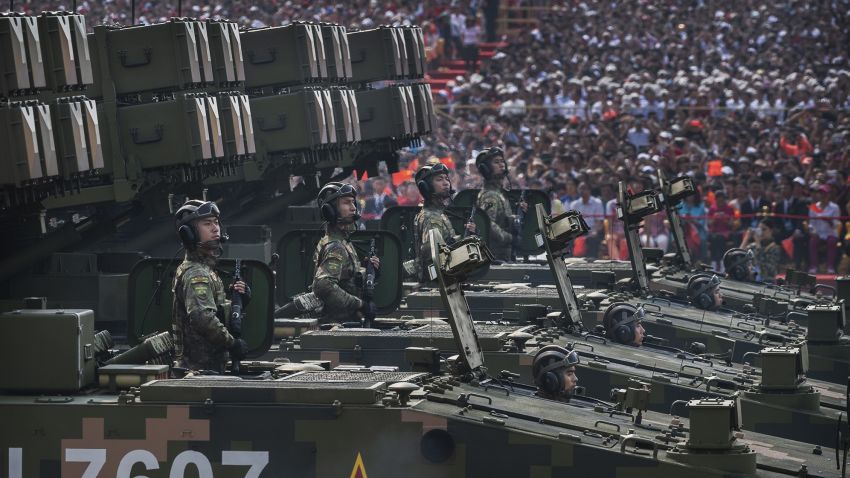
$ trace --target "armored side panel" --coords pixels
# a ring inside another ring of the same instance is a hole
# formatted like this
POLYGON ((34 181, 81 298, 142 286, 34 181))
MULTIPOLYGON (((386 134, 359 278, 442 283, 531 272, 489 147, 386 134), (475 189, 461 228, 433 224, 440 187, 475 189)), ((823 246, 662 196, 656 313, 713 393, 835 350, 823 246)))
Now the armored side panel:
POLYGON ((402 79, 404 74, 399 45, 399 38, 394 27, 380 27, 376 29, 347 33, 351 57, 352 73, 352 82, 365 83, 381 80, 402 79))
MULTIPOLYGON (((537 243, 535 236, 540 229, 534 209, 536 204, 543 204, 546 214, 551 214, 551 201, 548 196, 543 191, 533 190, 526 190, 526 201, 529 207, 529 211, 526 215, 522 233, 522 240, 517 251, 517 256, 534 255, 542 253, 543 249, 542 245, 537 243)), ((468 207, 476 202, 480 189, 466 189, 458 193, 452 203, 457 206, 468 207)), ((512 209, 515 214, 516 207, 522 191, 518 190, 512 190, 508 192, 508 197, 512 205, 512 209)))
POLYGON ((9 339, 4 347, 0 348, 0 356, 9 366, 0 369, 0 388, 13 391, 39 390, 43 392, 74 392, 93 383, 95 379, 95 362, 93 358, 94 326, 94 313, 90 310, 70 310, 35 309, 16 311, 0 314, 0 325, 9 339), (50 359, 36 355, 32 343, 32 338, 38 338, 39 346, 50 351, 50 359))
POLYGON ((205 97, 208 119, 208 124, 210 135, 211 152, 214 158, 224 158, 224 148, 221 125, 221 119, 218 107, 218 99, 215 97, 205 97))
POLYGON ((406 79, 411 78, 411 71, 408 59, 408 47, 403 28, 393 28, 392 31, 396 38, 396 43, 398 50, 398 56, 402 71, 402 77, 406 79))
POLYGON ((195 30, 196 47, 198 62, 198 67, 202 81, 211 82, 218 80, 214 76, 213 71, 214 67, 224 68, 223 63, 228 60, 224 56, 223 50, 226 47, 221 44, 222 39, 218 38, 219 42, 215 45, 211 45, 211 40, 210 33, 213 28, 209 28, 207 22, 192 22, 195 30), (221 48, 215 52, 212 50, 217 47, 221 48))
POLYGON ((44 69, 44 60, 41 45, 41 40, 36 17, 8 16, 0 16, 0 94, 7 97, 18 91, 44 88, 46 84, 44 69))
POLYGON ((84 97, 70 97, 57 99, 50 107, 57 151, 61 173, 67 178, 83 173, 104 168, 104 163, 97 110, 95 102, 84 97))
MULTIPOLYGON (((277 288, 276 293, 278 304, 288 303, 292 296, 306 291, 312 283, 315 273, 313 257, 317 244, 324 232, 314 229, 310 230, 290 231, 279 240, 276 250, 280 257, 287 259, 279 261, 276 273, 277 288)), ((364 257, 368 253, 371 240, 376 239, 377 254, 381 259, 380 274, 375 285, 374 301, 380 315, 395 312, 401 301, 401 290, 402 274, 400 257, 402 247, 396 235, 386 231, 357 231, 351 235, 351 240, 360 257, 364 257)))
POLYGON ((209 117, 210 106, 207 102, 208 98, 202 95, 185 94, 179 96, 174 100, 122 107, 118 111, 119 135, 128 159, 138 161, 143 168, 151 168, 181 165, 193 165, 200 161, 211 159, 215 151, 213 147, 213 135, 209 126, 213 119, 209 117))
POLYGON ((248 96, 233 92, 229 93, 220 93, 217 99, 218 109, 220 113, 221 130, 224 147, 224 156, 228 158, 241 157, 252 154, 256 151, 253 136, 252 119, 248 96), (252 129, 249 135, 248 128, 252 129))
POLYGON ((326 55, 327 69, 327 74, 328 80, 343 83, 347 82, 351 76, 351 64, 350 55, 347 42, 347 35, 345 27, 329 24, 323 24, 321 27, 326 55))
POLYGON ((43 172, 46 177, 53 177, 59 175, 59 170, 53 122, 50 110, 50 106, 46 104, 34 105, 38 127, 39 148, 41 155, 43 168, 43 172))
POLYGON ((408 131, 411 136, 415 136, 419 134, 418 123, 416 117, 416 107, 411 85, 400 86, 405 101, 407 116, 408 131))
POLYGON ((312 29, 314 41, 315 54, 317 62, 319 76, 321 80, 328 80, 327 56, 324 41, 324 36, 321 25, 315 24, 311 24, 308 26, 312 29))
MULTIPOLYGON (((335 122, 336 120, 332 95, 330 90, 321 90, 325 121, 325 127, 327 131, 327 143, 333 144, 339 141, 335 122)), ((345 142, 344 138, 342 141, 345 142)))
POLYGON ((408 102, 407 96, 403 91, 403 87, 394 86, 376 90, 356 91, 361 132, 363 141, 377 140, 389 137, 399 139, 409 137, 411 133, 409 121, 408 102))
POLYGON ((407 59, 409 72, 408 75, 411 79, 418 79, 423 77, 426 70, 426 59, 422 31, 420 27, 405 27, 400 30, 403 32, 407 54, 407 59))
POLYGON ((236 23, 225 21, 208 21, 206 28, 209 38, 213 78, 217 85, 230 87, 238 85, 245 81, 244 65, 242 59, 241 42, 236 23))
POLYGON ((356 94, 354 90, 347 90, 350 108, 352 129, 354 137, 354 141, 358 142, 362 140, 362 132, 360 123, 359 108, 356 94))
POLYGON ((315 30, 312 25, 301 23, 294 23, 286 26, 244 31, 241 35, 242 49, 245 61, 245 69, 246 87, 283 86, 312 83, 320 81, 320 71, 316 55, 315 30))
POLYGON ((351 110, 353 106, 349 100, 349 91, 353 94, 353 90, 333 90, 328 92, 331 96, 331 101, 333 106, 334 118, 334 122, 336 130, 336 138, 338 143, 353 143, 355 140, 353 128, 351 110))
POLYGON ((70 89, 78 89, 94 82, 91 65, 91 58, 86 33, 84 16, 64 13, 54 12, 42 14, 38 21, 39 31, 45 62, 45 70, 47 87, 55 91, 62 91, 70 89))
POLYGON ((322 91, 316 90, 305 90, 293 93, 251 99, 250 104, 254 120, 254 130, 258 147, 267 153, 273 153, 320 148, 328 142, 322 91))
POLYGON ((204 41, 199 42, 197 22, 173 19, 169 22, 147 26, 135 26, 109 31, 107 37, 109 69, 118 95, 154 91, 182 90, 196 88, 208 84, 213 79, 204 77, 205 65, 202 59, 210 58, 209 44, 204 41))
POLYGON ((4 152, 0 157, 0 184, 20 186, 38 179, 44 176, 41 159, 41 152, 38 140, 37 111, 35 106, 27 106, 20 104, 15 106, 0 108, 0 149, 4 152))
MULTIPOLYGON (((180 261, 164 259, 145 259, 135 264, 129 275, 128 341, 133 345, 138 344, 143 336, 156 332, 171 331, 173 295, 171 290, 175 271, 180 261), (157 284, 161 279, 162 285, 157 284)), ((243 260, 241 266, 242 277, 252 290, 252 300, 244 310, 243 337, 248 342, 249 356, 256 357, 266 352, 270 346, 273 338, 274 280, 272 272, 265 263, 253 260, 243 260)), ((232 282, 230 276, 236 261, 229 259, 221 259, 216 267, 224 284, 228 285, 232 282)))
POLYGON ((433 107, 433 99, 427 85, 423 84, 410 86, 413 97, 415 111, 415 115, 418 133, 422 135, 429 134, 436 126, 433 107))

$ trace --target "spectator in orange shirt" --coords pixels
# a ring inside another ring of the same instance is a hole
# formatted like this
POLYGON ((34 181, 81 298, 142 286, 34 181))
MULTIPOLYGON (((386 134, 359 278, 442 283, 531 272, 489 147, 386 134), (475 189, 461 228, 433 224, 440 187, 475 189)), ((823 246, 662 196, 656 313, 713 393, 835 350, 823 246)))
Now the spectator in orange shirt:
POLYGON ((796 131, 783 134, 780 139, 780 147, 788 156, 800 158, 812 152, 813 150, 812 146, 804 133, 796 131))

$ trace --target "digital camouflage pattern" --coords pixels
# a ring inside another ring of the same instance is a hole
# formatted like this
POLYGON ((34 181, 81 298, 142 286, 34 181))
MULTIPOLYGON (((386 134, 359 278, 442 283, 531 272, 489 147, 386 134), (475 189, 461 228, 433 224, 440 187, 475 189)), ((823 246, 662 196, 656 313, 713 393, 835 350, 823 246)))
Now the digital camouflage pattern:
POLYGON ((757 245, 751 244, 749 249, 753 251, 754 257, 754 262, 759 268, 760 277, 767 278, 771 281, 776 277, 782 257, 783 253, 780 246, 774 241, 771 241, 767 244, 757 245))
POLYGON ((217 262, 215 258, 196 251, 187 252, 183 262, 177 268, 172 288, 174 296, 172 315, 172 325, 176 350, 176 358, 178 366, 194 370, 206 370, 223 371, 227 360, 227 349, 233 344, 235 339, 228 331, 218 314, 222 317, 228 316, 229 303, 226 299, 223 283, 213 268, 217 262))
POLYGON ((511 230, 514 217, 511 210, 511 204, 504 190, 499 185, 489 182, 484 185, 479 193, 476 202, 476 206, 486 212, 490 219, 490 236, 488 246, 497 259, 504 261, 510 260, 510 255, 513 238, 511 230))
POLYGON ((426 282, 426 277, 427 265, 431 262, 429 258, 431 257, 430 247, 428 239, 428 231, 433 229, 439 231, 442 237, 449 238, 456 241, 457 236, 449 218, 445 213, 445 207, 428 201, 414 219, 415 236, 419 242, 416 249, 419 278, 420 282, 426 282))
POLYGON ((361 282, 364 275, 357 252, 347 237, 346 233, 336 228, 329 228, 317 245, 314 257, 314 262, 316 266, 316 273, 311 289, 324 304, 322 322, 343 322, 353 320, 357 311, 361 306, 362 286, 361 282))

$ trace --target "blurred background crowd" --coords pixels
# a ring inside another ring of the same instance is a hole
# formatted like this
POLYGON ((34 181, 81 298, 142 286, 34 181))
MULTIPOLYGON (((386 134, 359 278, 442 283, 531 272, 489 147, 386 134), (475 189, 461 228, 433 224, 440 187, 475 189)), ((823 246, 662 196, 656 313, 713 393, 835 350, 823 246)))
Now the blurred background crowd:
MULTIPOLYGON (((231 18, 248 27, 283 25, 294 19, 329 21, 360 29, 386 24, 423 25, 432 71, 439 72, 452 60, 464 60, 465 71, 445 82, 434 83, 440 128, 419 148, 401 151, 401 172, 356 180, 363 194, 364 218, 377 219, 391 204, 414 205, 421 201, 411 176, 418 166, 436 157, 454 169, 455 189, 480 187, 480 178, 470 165, 478 150, 497 145, 505 149, 513 186, 547 191, 555 209, 579 209, 595 231, 576 252, 597 257, 626 258, 622 230, 613 214, 618 181, 636 191, 657 186, 659 170, 668 176, 690 175, 700 191, 682 207, 687 241, 697 258, 721 268, 720 257, 728 247, 749 247, 778 264, 763 264, 766 271, 793 267, 821 273, 850 273, 850 49, 850 0, 779 0, 774 2, 701 0, 518 1, 476 0, 305 2, 271 0, 263 2, 228 1, 210 5, 181 2, 183 16, 231 18), (479 46, 490 43, 499 49, 487 58, 478 58, 479 46)), ((93 25, 107 22, 130 24, 130 0, 78 1, 76 7, 93 25)), ((177 1, 136 3, 135 21, 149 24, 178 14, 177 1)), ((664 216, 648 217, 641 237, 646 245, 669 250, 671 242, 664 216)), ((53 1, 16 2, 16 10, 73 9, 73 5, 56 6, 53 1)))

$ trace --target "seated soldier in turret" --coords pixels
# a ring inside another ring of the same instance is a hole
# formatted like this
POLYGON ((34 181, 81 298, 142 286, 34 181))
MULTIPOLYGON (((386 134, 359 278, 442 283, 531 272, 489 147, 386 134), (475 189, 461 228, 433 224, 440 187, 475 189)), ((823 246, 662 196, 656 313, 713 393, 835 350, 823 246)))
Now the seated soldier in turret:
POLYGON ((548 345, 541 348, 534 357, 532 371, 538 395, 544 398, 566 402, 570 400, 575 391, 578 380, 576 373, 576 365, 581 362, 576 351, 572 351, 556 345, 548 345))
POLYGON ((642 306, 636 307, 630 304, 623 302, 618 302, 610 305, 604 313, 603 320, 603 324, 607 338, 624 345, 630 345, 638 347, 642 346, 644 340, 647 334, 642 324, 642 320, 645 316, 645 312, 642 306))
POLYGON ((741 248, 733 248, 726 251, 722 258, 724 269, 728 278, 741 281, 753 281, 755 276, 753 268, 753 260, 754 256, 752 250, 745 250, 741 248))
POLYGON ((717 275, 697 274, 690 278, 687 288, 688 297, 692 305, 703 310, 716 310, 720 308, 723 303, 722 295, 720 287, 721 281, 717 275))

